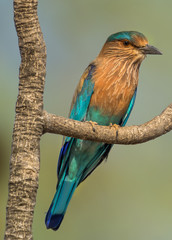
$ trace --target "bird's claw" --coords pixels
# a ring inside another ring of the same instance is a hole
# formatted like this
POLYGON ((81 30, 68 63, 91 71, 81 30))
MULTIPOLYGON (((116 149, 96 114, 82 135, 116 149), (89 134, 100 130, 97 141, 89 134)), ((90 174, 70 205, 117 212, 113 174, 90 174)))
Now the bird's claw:
POLYGON ((93 132, 95 132, 95 130, 94 126, 99 124, 96 123, 98 122, 88 121, 87 122, 91 124, 93 132))
POLYGON ((118 135, 118 131, 120 127, 118 124, 114 124, 110 123, 109 127, 111 128, 115 128, 115 133, 117 137, 118 135))

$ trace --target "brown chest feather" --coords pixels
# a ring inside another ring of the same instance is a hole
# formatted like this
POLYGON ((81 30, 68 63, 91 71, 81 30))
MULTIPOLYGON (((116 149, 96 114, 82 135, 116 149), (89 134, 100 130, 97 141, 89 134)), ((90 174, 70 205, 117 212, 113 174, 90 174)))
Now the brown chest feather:
POLYGON ((128 106, 137 86, 138 80, 138 70, 136 69, 131 69, 130 71, 121 73, 121 71, 114 71, 114 74, 111 68, 109 71, 101 71, 104 69, 97 69, 93 77, 95 84, 94 88, 94 92, 91 99, 90 105, 98 108, 102 110, 103 113, 108 115, 123 116, 127 110, 128 106))

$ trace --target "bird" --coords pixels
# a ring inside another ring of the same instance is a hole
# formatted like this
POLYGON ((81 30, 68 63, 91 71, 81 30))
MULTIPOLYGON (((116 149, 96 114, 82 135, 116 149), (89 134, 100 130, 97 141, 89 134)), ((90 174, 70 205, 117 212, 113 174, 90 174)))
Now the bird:
MULTIPOLYGON (((99 54, 88 66, 84 72, 78 84, 74 94, 70 109, 69 118, 80 121, 88 121, 92 124, 96 123, 100 125, 108 126, 112 125, 117 126, 125 126, 134 105, 137 91, 139 71, 140 66, 147 54, 161 55, 162 53, 156 48, 148 44, 148 40, 142 33, 135 31, 123 31, 112 34, 108 37, 99 54)), ((46 215, 45 222, 47 229, 57 230, 60 226, 63 219, 69 203, 77 186, 87 178, 103 160, 107 158, 113 144, 102 143, 73 138, 74 137, 64 137, 58 161, 57 172, 58 181, 55 194, 49 209, 46 215)))

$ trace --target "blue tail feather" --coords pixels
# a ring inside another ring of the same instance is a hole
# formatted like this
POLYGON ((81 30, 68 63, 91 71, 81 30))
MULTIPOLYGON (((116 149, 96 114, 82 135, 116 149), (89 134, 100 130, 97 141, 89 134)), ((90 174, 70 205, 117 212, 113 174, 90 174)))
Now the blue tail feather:
POLYGON ((60 183, 57 185, 57 189, 50 207, 47 213, 45 220, 46 227, 51 229, 56 230, 58 229, 62 221, 68 205, 71 198, 75 189, 77 186, 78 181, 74 180, 70 180, 67 175, 66 177, 61 179, 60 183))

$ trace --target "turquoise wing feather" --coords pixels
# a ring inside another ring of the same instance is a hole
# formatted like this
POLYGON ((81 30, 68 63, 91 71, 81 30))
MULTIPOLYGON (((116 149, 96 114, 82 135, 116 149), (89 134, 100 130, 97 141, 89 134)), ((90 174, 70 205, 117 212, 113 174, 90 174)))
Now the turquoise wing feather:
POLYGON ((92 64, 88 66, 88 67, 85 71, 82 78, 81 77, 80 83, 77 89, 74 98, 74 103, 72 102, 71 110, 70 113, 69 118, 80 121, 83 121, 86 115, 87 111, 90 101, 92 94, 93 94, 94 84, 92 81, 92 75, 94 71, 95 66, 92 64), (82 84, 82 88, 80 86, 80 84, 82 84), (87 75, 86 77, 85 79, 85 75, 87 75), (81 88, 81 89, 82 90, 78 89, 79 88, 81 88))
MULTIPOLYGON (((94 64, 90 64, 86 69, 83 75, 75 92, 71 106, 70 112, 69 114, 69 118, 80 121, 82 121, 85 119, 90 102, 90 100, 94 90, 94 84, 92 81, 92 75, 94 71, 95 67, 95 65, 94 64)), ((69 137, 65 137, 63 142, 63 146, 60 153, 58 161, 58 163, 57 172, 59 176, 61 170, 65 164, 65 159, 68 159, 68 154, 70 151, 74 138, 69 137)))

